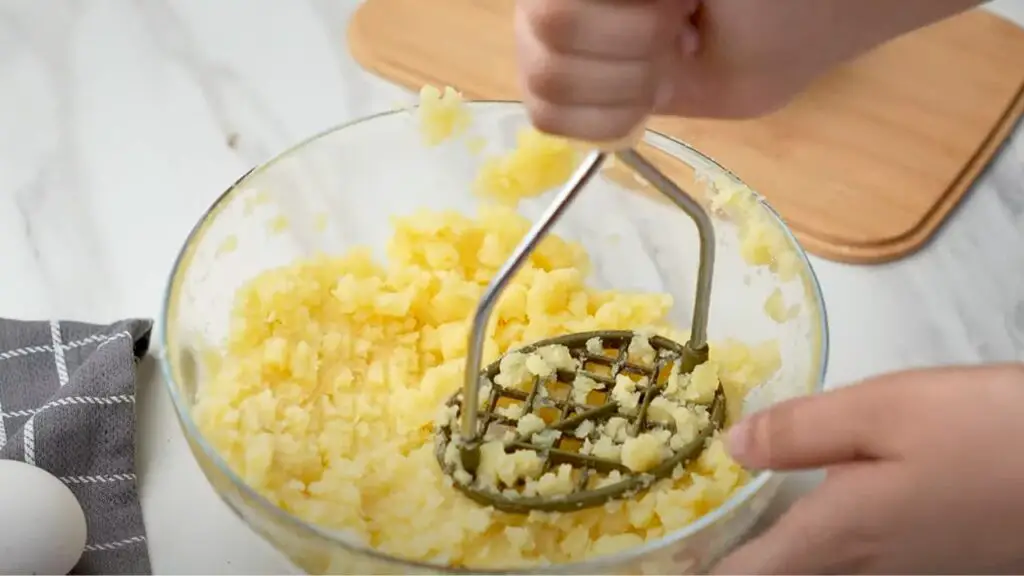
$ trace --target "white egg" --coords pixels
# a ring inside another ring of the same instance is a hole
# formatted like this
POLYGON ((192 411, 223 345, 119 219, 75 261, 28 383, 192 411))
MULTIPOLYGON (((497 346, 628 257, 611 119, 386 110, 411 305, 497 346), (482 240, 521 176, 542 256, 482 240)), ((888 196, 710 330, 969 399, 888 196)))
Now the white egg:
POLYGON ((86 519, 78 500, 65 484, 44 470, 18 461, 0 460, 0 574, 68 574, 81 557, 86 541, 86 519))

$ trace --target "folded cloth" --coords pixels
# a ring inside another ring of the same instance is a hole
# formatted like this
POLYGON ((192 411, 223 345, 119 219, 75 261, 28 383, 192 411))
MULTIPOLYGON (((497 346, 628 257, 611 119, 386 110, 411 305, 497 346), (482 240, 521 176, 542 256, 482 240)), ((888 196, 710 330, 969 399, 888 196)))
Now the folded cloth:
POLYGON ((75 322, 29 322, 0 319, 0 458, 19 460, 42 468, 63 481, 76 496, 87 518, 87 546, 72 574, 151 574, 151 568, 134 470, 136 363, 147 353, 152 325, 150 320, 126 320, 105 327, 75 322))

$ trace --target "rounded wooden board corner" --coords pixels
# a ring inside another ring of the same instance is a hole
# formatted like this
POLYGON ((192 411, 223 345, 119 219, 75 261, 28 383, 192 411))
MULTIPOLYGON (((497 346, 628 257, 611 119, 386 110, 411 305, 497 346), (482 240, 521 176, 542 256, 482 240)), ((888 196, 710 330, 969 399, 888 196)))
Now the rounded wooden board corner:
POLYGON ((906 234, 886 242, 860 244, 839 242, 803 232, 793 226, 794 233, 808 252, 825 259, 848 264, 883 264, 893 262, 915 254, 926 247, 939 234, 972 189, 978 178, 996 158, 1006 143, 1009 136, 1019 125, 1024 114, 1024 85, 998 124, 954 183, 917 225, 906 234))

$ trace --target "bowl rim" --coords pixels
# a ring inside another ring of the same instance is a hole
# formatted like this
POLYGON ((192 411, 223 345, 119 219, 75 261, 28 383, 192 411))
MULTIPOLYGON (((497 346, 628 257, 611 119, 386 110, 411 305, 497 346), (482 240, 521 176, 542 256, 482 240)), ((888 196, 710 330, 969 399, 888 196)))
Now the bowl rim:
MULTIPOLYGON (((158 356, 162 378, 187 441, 198 446, 214 465, 248 500, 273 517, 275 523, 287 525, 343 548, 348 552, 399 567, 453 574, 507 574, 510 570, 455 567, 393 556, 368 546, 337 537, 336 532, 311 524, 273 504, 236 474, 200 431, 179 391, 169 356, 170 329, 168 319, 177 280, 189 258, 194 244, 213 217, 241 186, 254 177, 317 141, 344 130, 375 120, 411 112, 419 106, 413 105, 366 115, 315 133, 251 168, 225 189, 203 213, 187 235, 173 262, 164 290, 159 319, 158 342, 161 352, 158 356)), ((667 548, 706 530, 747 502, 778 474, 770 470, 758 470, 750 480, 719 506, 686 526, 623 552, 574 562, 524 567, 514 571, 520 574, 571 573, 595 573, 606 565, 640 560, 649 553, 667 548)), ((706 162, 709 168, 742 185, 749 190, 782 230, 796 251, 809 279, 813 298, 819 310, 820 358, 818 374, 810 394, 822 392, 829 362, 829 344, 828 315, 819 279, 806 251, 779 213, 757 192, 751 189, 737 175, 709 156, 678 138, 646 128, 643 140, 653 139, 671 147, 677 147, 706 162)), ((522 107, 522 102, 511 100, 471 100, 464 104, 470 108, 485 108, 496 105, 522 107)), ((220 490, 214 489, 220 499, 253 530, 259 532, 220 490)), ((294 566, 295 560, 279 550, 294 566)), ((660 145, 662 151, 677 156, 660 145)))

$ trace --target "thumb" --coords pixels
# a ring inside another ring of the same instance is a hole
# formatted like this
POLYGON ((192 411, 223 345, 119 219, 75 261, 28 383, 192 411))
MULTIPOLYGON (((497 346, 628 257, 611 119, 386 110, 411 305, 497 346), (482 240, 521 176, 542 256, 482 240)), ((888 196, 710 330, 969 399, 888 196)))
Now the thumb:
POLYGON ((685 62, 695 57, 700 48, 701 41, 699 29, 694 22, 701 4, 701 0, 682 0, 681 6, 682 12, 682 20, 679 24, 674 43, 658 57, 655 63, 657 73, 658 83, 656 88, 653 112, 657 114, 673 114, 673 104, 677 97, 677 85, 681 71, 685 68, 685 62))
POLYGON ((901 387, 896 383, 877 380, 817 395, 789 400, 746 417, 728 431, 727 447, 733 458, 748 468, 784 470, 821 467, 857 460, 887 458, 894 455, 890 443, 898 421, 898 398, 901 387))

